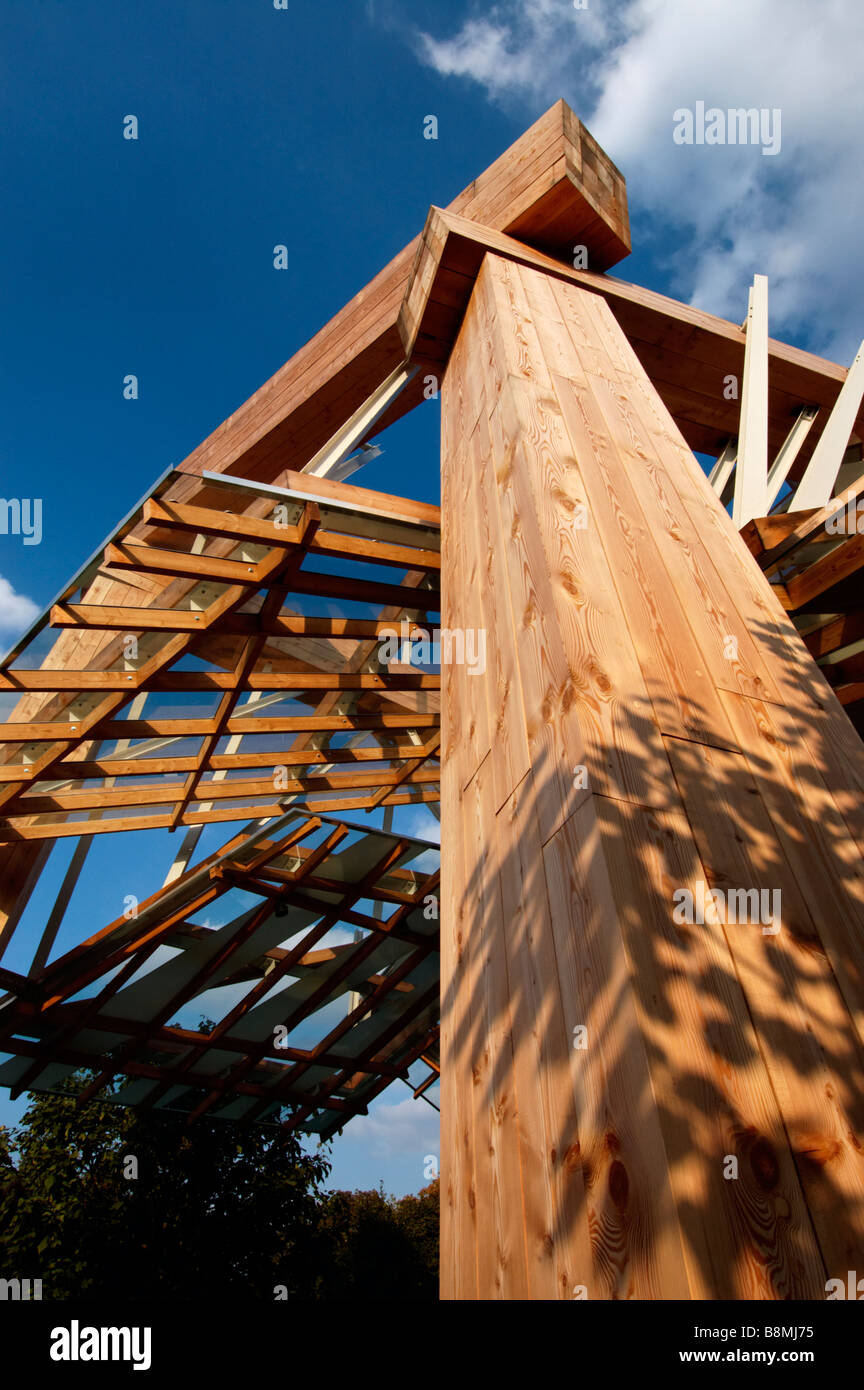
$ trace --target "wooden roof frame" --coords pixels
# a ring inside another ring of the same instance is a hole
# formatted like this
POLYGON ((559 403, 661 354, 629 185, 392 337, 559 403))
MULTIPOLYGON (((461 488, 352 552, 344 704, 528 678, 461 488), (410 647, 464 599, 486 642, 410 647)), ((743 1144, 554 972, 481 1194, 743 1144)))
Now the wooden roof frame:
POLYGON ((21 668, 27 638, 0 665, 0 690, 22 694, 20 719, 1 724, 0 841, 33 840, 220 820, 280 814, 285 800, 311 795, 317 809, 340 809, 340 792, 352 791, 341 810, 437 796, 437 674, 381 665, 379 638, 402 618, 426 630, 439 606, 439 509, 390 498, 389 507, 365 502, 363 491, 304 478, 302 488, 278 489, 234 479, 226 494, 220 476, 197 482, 202 505, 169 500, 179 472, 166 476, 73 583, 31 631, 35 637, 47 622, 61 634, 45 667, 21 668), (148 696, 211 691, 219 703, 206 718, 158 717, 147 711, 148 696), (76 587, 86 593, 97 575, 110 584, 128 572, 137 584, 153 575, 158 586, 113 605, 71 602, 76 587), (345 730, 379 735, 372 747, 336 748, 330 761, 320 736, 345 730), (62 642, 79 634, 98 639, 84 666, 71 668, 62 642), (176 758, 129 742, 143 736, 157 741, 201 740, 176 758), (294 735, 288 746, 243 754, 238 741, 259 735, 294 735), (298 713, 268 715, 259 698, 266 692, 304 702, 298 713), (346 617, 308 616, 301 605, 318 600, 350 603, 346 617), (354 572, 341 575, 304 569, 305 560, 334 558, 354 572), (149 644, 134 663, 125 658, 118 632, 149 644), (192 671, 177 664, 189 655, 210 663, 210 669, 192 671), (371 605, 376 616, 352 618, 350 604, 371 605), (391 584, 376 576, 390 569, 403 579, 391 584), (240 769, 260 769, 256 778, 235 778, 240 769), (102 741, 118 741, 113 751, 99 751, 102 741), (271 515, 292 509, 293 522, 271 515), (375 566, 376 578, 364 578, 365 566, 375 566), (273 770, 286 770, 277 789, 273 770), (69 819, 88 810, 88 820, 69 819))
POLYGON ((123 1076, 145 1093, 135 1101, 147 1108, 167 1103, 186 1110, 191 1121, 227 1108, 240 1124, 270 1117, 287 1131, 301 1127, 327 1138, 397 1078, 407 1080, 411 1065, 422 1056, 435 1071, 438 1009, 437 968, 410 979, 424 962, 438 958, 437 916, 424 908, 438 887, 439 868, 418 872, 400 867, 407 853, 437 855, 437 846, 385 830, 363 828, 365 844, 375 841, 369 870, 341 878, 339 847, 356 827, 341 821, 292 812, 261 828, 247 827, 219 851, 141 903, 134 919, 121 918, 26 978, 4 969, 0 982, 8 991, 0 1017, 0 1050, 19 1060, 0 1069, 17 1073, 11 1093, 56 1087, 55 1069, 97 1071, 79 1098, 82 1102, 123 1076), (168 998, 154 998, 144 1017, 124 1009, 124 993, 161 946, 206 947, 211 939, 216 947, 168 998), (199 998, 205 1011, 207 989, 228 984, 251 986, 208 1032, 170 1024, 174 1014, 199 998), (350 990, 360 998, 311 1049, 288 1044, 287 1037, 324 1007, 350 990), (258 902, 221 928, 202 927, 189 920, 239 887, 258 902), (234 1031, 268 995, 286 1035, 280 1042, 268 1021, 255 1038, 234 1031), (355 928, 354 943, 320 949, 332 928, 341 923, 355 928), (286 919, 276 930, 291 946, 254 945, 266 928, 272 939, 274 917, 286 919), (357 904, 369 898, 388 910, 387 916, 360 911, 357 904), (97 1038, 103 1033, 111 1051, 100 1055, 97 1038), (317 847, 303 844, 319 831, 323 837, 317 847), (273 997, 273 991, 293 978, 296 982, 273 997))

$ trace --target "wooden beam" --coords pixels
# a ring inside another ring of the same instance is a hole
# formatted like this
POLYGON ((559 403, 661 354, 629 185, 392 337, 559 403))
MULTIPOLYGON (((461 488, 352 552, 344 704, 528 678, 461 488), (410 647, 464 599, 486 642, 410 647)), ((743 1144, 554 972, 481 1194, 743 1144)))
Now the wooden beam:
MULTIPOLYGON (((78 627, 110 630, 117 629, 130 633, 145 631, 195 632, 204 630, 206 616, 201 612, 170 609, 161 610, 82 604, 55 605, 51 612, 51 625, 58 628, 78 627)), ((219 622, 219 633, 226 636, 250 636, 262 631, 269 637, 346 639, 350 638, 374 640, 384 633, 392 632, 394 621, 321 617, 279 614, 263 628, 258 614, 232 614, 219 622)), ((412 622, 411 629, 419 626, 412 622)))
MULTIPOLYGON (((395 321, 418 247, 416 238, 258 391, 184 461, 183 471, 199 474, 205 470, 238 471, 251 478, 275 481, 286 465, 301 468, 332 436, 334 415, 345 421, 404 359, 395 321)), ((571 260, 573 243, 587 243, 597 269, 606 269, 630 252, 625 183, 622 176, 563 101, 559 101, 451 203, 454 213, 499 228, 571 260)), ((402 393, 386 423, 422 400, 422 384, 414 390, 411 385, 402 393)))
MULTIPOLYGON (((240 541, 247 537, 276 547, 299 541, 298 528, 281 527, 277 524, 215 511, 207 508, 150 500, 144 507, 144 520, 170 529, 223 537, 240 541)), ((405 569, 440 570, 440 552, 390 544, 369 538, 320 529, 307 547, 309 553, 367 560, 372 563, 395 566, 405 569)))
MULTIPOLYGON (((361 764, 365 762, 392 762, 420 756, 425 759, 434 753, 438 738, 433 738, 429 744, 418 746, 412 743, 377 744, 373 747, 331 748, 309 748, 297 750, 211 754, 207 764, 214 770, 231 771, 254 768, 275 768, 285 766, 311 766, 317 764, 361 764)), ((197 764, 196 757, 175 757, 139 758, 110 756, 61 764, 57 770, 69 780, 85 780, 90 778, 171 775, 192 771, 197 764)))
MULTIPOLYGON (((435 768, 425 769, 416 765, 423 760, 413 760, 407 771, 384 771, 379 769, 363 772, 314 774, 297 778, 282 778, 277 788, 273 776, 258 780, 232 779, 199 783, 195 800, 204 801, 274 798, 278 794, 302 794, 308 791, 371 788, 388 788, 405 783, 436 783, 441 773, 435 768)), ((28 793, 6 817, 10 821, 23 816, 51 814, 56 811, 98 810, 121 807, 163 806, 187 801, 183 782, 161 782, 155 786, 149 784, 90 790, 57 791, 50 794, 28 793)), ((251 806, 248 815, 256 809, 251 806)))
POLYGON ((855 503, 864 490, 864 473, 857 480, 846 488, 843 493, 823 507, 807 509, 786 513, 794 519, 794 526, 758 557, 760 567, 766 575, 771 576, 802 545, 811 543, 823 535, 842 534, 842 530, 834 533, 832 525, 850 505, 855 503))
POLYGON ((305 670, 299 672, 257 671, 246 674, 239 683, 232 673, 185 670, 174 670, 159 674, 144 683, 135 673, 120 671, 29 670, 16 669, 11 676, 0 676, 0 691, 117 691, 176 692, 252 690, 289 692, 323 690, 369 691, 440 690, 440 677, 419 672, 393 674, 325 672, 305 670))
MULTIPOLYGON (((615 277, 572 268, 494 229, 473 223, 447 210, 431 208, 418 258, 400 310, 399 323, 406 358, 443 372, 483 257, 489 252, 540 270, 604 298, 673 420, 690 447, 716 456, 739 431, 739 402, 724 398, 725 377, 742 377, 747 336, 741 326, 615 277), (694 390, 694 374, 699 374, 702 390, 694 390)), ((770 386, 767 444, 775 456, 788 438, 790 419, 804 406, 819 407, 822 420, 829 414, 849 373, 843 367, 771 338, 767 339, 770 386)), ((819 435, 818 422, 804 441, 790 474, 799 477, 819 435)), ((858 410, 855 431, 864 438, 864 409, 858 410)))
MULTIPOLYGON (((0 822, 0 843, 15 845, 22 841, 32 842, 98 834, 155 829, 170 829, 172 825, 171 813, 110 818, 98 820, 90 819, 22 825, 0 822)), ((187 811, 179 822, 185 826, 225 822, 248 822, 251 816, 262 819, 281 816, 285 809, 280 800, 268 803, 245 804, 239 807, 214 808, 203 811, 187 811)), ((356 809, 371 809, 372 794, 365 796, 304 796, 303 808, 311 813, 342 813, 356 809)), ((440 795, 436 784, 429 787, 422 786, 406 792, 388 792, 381 805, 405 805, 439 801, 440 795)))
POLYGON ((442 704, 442 1296, 451 1299, 775 1299, 823 1297, 826 1277, 864 1260, 864 1106, 864 988, 861 842, 853 833, 864 780, 864 749, 678 431, 606 301, 561 274, 486 251, 447 365, 442 399, 443 625, 486 628, 491 660, 482 678, 449 668, 442 704), (783 913, 711 919, 675 910, 717 889, 725 910, 733 889, 779 890, 783 913), (723 1176, 734 1156, 738 1180, 723 1176))

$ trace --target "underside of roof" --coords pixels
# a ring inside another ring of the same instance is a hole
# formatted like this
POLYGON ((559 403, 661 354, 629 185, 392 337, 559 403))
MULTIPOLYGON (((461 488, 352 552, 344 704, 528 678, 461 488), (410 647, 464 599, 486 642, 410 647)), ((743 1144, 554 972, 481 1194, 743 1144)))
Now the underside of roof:
POLYGON ((171 501, 179 475, 169 473, 0 666, 0 690, 5 692, 6 720, 0 727, 0 842, 184 825, 278 814, 288 803, 328 812, 438 798, 439 675, 399 661, 412 634, 427 633, 426 655, 431 658, 439 597, 440 543, 437 509, 391 500, 391 512, 316 498, 317 479, 304 481, 308 492, 196 479, 192 503, 171 501))
POLYGON ((248 827, 213 855, 116 921, 25 979, 4 971, 4 983, 12 987, 0 1003, 0 1083, 18 1094, 25 1090, 56 1091, 77 1070, 94 1073, 83 1099, 102 1091, 114 1102, 250 1122, 275 1123, 328 1138, 421 1059, 430 1073, 420 1092, 438 1078, 438 847, 398 835, 292 811, 258 828, 248 827), (198 1027, 181 1026, 176 1017, 194 1011, 202 1017, 198 1027))

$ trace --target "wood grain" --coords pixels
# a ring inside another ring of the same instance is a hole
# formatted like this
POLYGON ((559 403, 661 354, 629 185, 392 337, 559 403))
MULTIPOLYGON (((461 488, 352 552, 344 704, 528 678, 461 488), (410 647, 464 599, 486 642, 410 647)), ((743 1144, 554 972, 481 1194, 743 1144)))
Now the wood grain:
MULTIPOLYGON (((441 1213, 444 1249, 476 1248, 477 1289, 466 1298, 572 1298, 581 1286, 589 1298, 804 1299, 824 1297, 826 1280, 864 1262, 864 866, 861 861, 863 749, 828 686, 706 480, 606 301, 568 275, 486 248, 447 367, 443 398, 444 554, 457 557, 441 588, 445 623, 485 621, 494 648, 485 675, 488 740, 464 736, 478 703, 463 673, 443 676, 444 783, 471 803, 472 828, 443 827, 450 921, 442 919, 445 1029, 444 1070, 458 1068, 443 1096, 445 1133, 472 1131, 476 1216, 449 1195, 441 1213), (683 921, 674 913, 683 896, 741 890, 746 921, 728 913, 683 921), (514 1128, 520 1176, 504 1161, 500 1143, 514 1128), (763 892, 781 926, 762 920, 763 892), (472 975, 460 966, 474 947, 480 952, 472 975), (571 1047, 578 1027, 587 1027, 587 1048, 571 1047)), ((447 1194, 468 1191, 467 1150, 449 1140, 441 1173, 447 1194)))

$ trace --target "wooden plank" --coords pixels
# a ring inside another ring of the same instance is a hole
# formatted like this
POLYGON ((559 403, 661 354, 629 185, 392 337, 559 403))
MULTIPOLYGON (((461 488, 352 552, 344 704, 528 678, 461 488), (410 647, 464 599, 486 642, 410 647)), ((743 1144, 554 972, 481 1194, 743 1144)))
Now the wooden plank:
POLYGON ((632 966, 642 1036, 651 1059, 652 1086, 664 1135, 669 1170, 687 1261, 691 1299, 759 1299, 816 1298, 824 1295, 824 1271, 777 1106, 763 1064, 744 997, 720 926, 673 924, 672 890, 685 889, 696 895, 705 873, 681 812, 645 810, 597 796, 597 810, 610 877, 632 966), (728 1155, 738 1159, 738 1178, 727 1180, 728 1155))
POLYGON ((864 959, 860 950, 864 934, 864 868, 859 847, 849 836, 848 829, 823 778, 824 759, 812 763, 812 752, 785 740, 774 707, 729 695, 727 699, 730 715, 740 735, 750 772, 763 800, 781 848, 792 869, 813 920, 859 1038, 864 1039, 864 959))
POLYGON ((743 756, 674 740, 669 743, 670 756, 710 886, 725 892, 751 887, 765 892, 770 916, 779 904, 779 930, 764 932, 758 921, 726 923, 724 931, 734 969, 743 989, 828 1275, 857 1266, 864 1252, 864 1055, 795 875, 793 866, 779 849, 770 818, 743 756), (838 1203, 847 1217, 837 1222, 838 1203))
MULTIPOLYGON (((654 1105, 648 1056, 637 1018, 635 989, 598 826, 596 797, 590 797, 542 848, 543 873, 549 896, 554 964, 570 1047, 571 1084, 577 1104, 576 1153, 584 1179, 586 1212, 592 1242, 588 1257, 573 1273, 573 1283, 585 1285, 589 1298, 686 1298, 689 1294, 685 1255, 674 1205, 661 1124, 654 1105)), ((513 801, 529 801, 523 786, 513 801)), ((527 889, 534 895, 530 876, 527 889)))
POLYGON ((482 581, 479 591, 486 637, 487 662, 492 664, 492 673, 483 680, 489 716, 490 747, 495 744, 497 754, 491 765, 497 811, 529 772, 531 764, 519 668, 517 626, 509 585, 505 560, 506 539, 501 528, 501 516, 496 497, 496 483, 492 444, 487 423, 481 411, 472 440, 473 450, 471 473, 474 488, 473 513, 479 523, 472 537, 480 552, 482 581))
MULTIPOLYGON (((533 468, 541 467, 549 453, 548 425, 544 418, 525 420, 528 405, 519 398, 499 323, 492 283, 481 275, 476 288, 476 314, 484 326, 484 341, 496 346, 487 367, 490 377, 488 400, 496 402, 489 416, 501 532, 510 538, 505 553, 511 605, 517 618, 522 696, 528 745, 533 767, 549 767, 549 779, 543 783, 539 814, 544 842, 573 810, 585 793, 575 787, 572 766, 585 764, 587 755, 575 705, 576 686, 554 618, 555 606, 541 532, 536 518, 530 479, 533 468)), ((514 339, 513 353, 522 351, 514 339)))
POLYGON ((442 768, 441 991, 441 1109, 440 1176, 441 1209, 440 1232, 440 1292, 442 1300, 475 1300, 478 1296, 473 1096, 462 1080, 470 1072, 471 1001, 474 997, 473 968, 476 944, 471 928, 471 902, 459 887, 467 880, 463 857, 466 809, 456 773, 455 759, 442 768))
POLYGON ((478 956, 473 999, 463 1002, 474 1022, 469 1059, 471 1069, 474 1140, 474 1174, 477 1229, 480 1236, 477 1248, 478 1296, 484 1299, 525 1299, 532 1296, 531 1280, 535 1251, 526 1247, 536 1232, 527 1232, 523 1220, 512 1221, 511 1206, 522 1189, 521 1138, 522 1128, 515 1083, 510 991, 504 937, 509 928, 497 879, 497 845, 490 834, 491 784, 484 778, 484 762, 464 794, 471 813, 466 848, 476 877, 468 929, 478 956))

